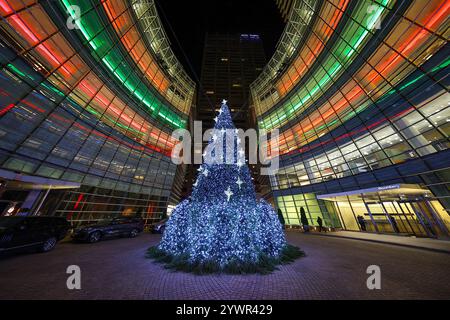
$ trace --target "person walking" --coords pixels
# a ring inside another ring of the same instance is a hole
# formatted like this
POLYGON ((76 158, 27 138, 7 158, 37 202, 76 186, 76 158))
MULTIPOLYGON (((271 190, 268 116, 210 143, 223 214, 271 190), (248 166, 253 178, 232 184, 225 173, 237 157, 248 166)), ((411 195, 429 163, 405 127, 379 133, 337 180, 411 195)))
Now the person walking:
POLYGON ((277 211, 278 215, 278 218, 281 224, 283 229, 285 229, 285 220, 283 216, 282 210, 279 207, 277 211))
POLYGON ((390 221, 392 226, 395 233, 399 233, 400 232, 395 218, 391 215, 389 213, 388 217, 390 221))
POLYGON ((362 231, 366 231, 366 226, 365 222, 364 217, 363 217, 360 215, 358 215, 357 219, 362 231))
POLYGON ((323 222, 321 217, 319 216, 318 215, 317 222, 319 226, 319 232, 322 232, 323 228, 323 222))
POLYGON ((301 223, 303 227, 304 232, 309 232, 309 228, 308 219, 307 219, 305 211, 303 207, 301 207, 300 210, 300 217, 301 223))

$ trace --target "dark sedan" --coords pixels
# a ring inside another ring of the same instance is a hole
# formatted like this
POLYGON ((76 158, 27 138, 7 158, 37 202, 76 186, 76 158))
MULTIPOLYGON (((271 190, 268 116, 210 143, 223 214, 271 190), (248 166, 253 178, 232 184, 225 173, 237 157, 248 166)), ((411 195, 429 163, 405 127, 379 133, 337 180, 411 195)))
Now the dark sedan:
POLYGON ((135 218, 117 218, 115 219, 110 219, 101 221, 95 224, 88 225, 75 229, 72 235, 73 240, 86 242, 93 243, 97 242, 103 239, 115 237, 136 237, 139 233, 143 231, 144 223, 143 219, 135 218))
POLYGON ((27 249, 37 249, 41 252, 46 252, 52 250, 58 241, 64 238, 70 228, 70 224, 64 218, 58 217, 32 216, 9 216, 7 217, 0 217, 0 253, 3 252, 17 251, 27 249))

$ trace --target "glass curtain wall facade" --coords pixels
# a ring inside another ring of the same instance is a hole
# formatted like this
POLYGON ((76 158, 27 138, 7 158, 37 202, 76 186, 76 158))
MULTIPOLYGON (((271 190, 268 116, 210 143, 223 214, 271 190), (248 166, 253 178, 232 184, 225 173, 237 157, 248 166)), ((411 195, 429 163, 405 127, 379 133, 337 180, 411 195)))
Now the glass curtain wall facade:
POLYGON ((364 222, 389 225, 380 232, 397 232, 424 235, 411 229, 402 232, 395 222, 403 219, 402 206, 411 213, 409 220, 421 223, 420 214, 429 213, 429 224, 437 230, 433 235, 449 235, 450 186, 449 137, 450 130, 449 57, 449 26, 450 3, 444 0, 421 1, 367 0, 327 0, 314 2, 297 0, 293 5, 285 32, 278 46, 283 50, 278 50, 258 79, 251 86, 251 93, 257 116, 259 128, 270 131, 277 127, 280 131, 280 170, 271 179, 271 187, 289 224, 298 226, 301 206, 306 210, 310 225, 317 225, 317 217, 321 216, 326 226, 351 230, 365 230, 364 222), (379 192, 366 194, 362 190, 357 198, 329 197, 325 195, 374 188, 382 188, 394 184, 412 184, 417 192, 404 194, 404 188, 397 188, 397 194, 387 196, 379 192), (286 31, 300 25, 297 34, 286 31))
POLYGON ((132 1, 118 0, 84 1, 64 0, 58 1, 0 0, 1 19, 0 24, 0 167, 3 171, 47 179, 79 183, 80 187, 72 190, 56 191, 49 186, 49 198, 40 209, 46 214, 58 214, 74 221, 96 220, 114 215, 139 214, 149 219, 156 218, 165 211, 177 168, 170 160, 171 149, 178 142, 171 137, 172 130, 186 127, 195 89, 194 85, 174 56, 161 26, 153 1, 132 1))

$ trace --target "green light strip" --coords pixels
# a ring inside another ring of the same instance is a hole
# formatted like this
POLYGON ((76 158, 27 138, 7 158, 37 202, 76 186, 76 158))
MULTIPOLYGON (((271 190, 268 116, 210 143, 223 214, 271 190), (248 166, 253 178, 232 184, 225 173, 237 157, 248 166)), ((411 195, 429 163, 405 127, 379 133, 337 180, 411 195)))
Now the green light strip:
POLYGON ((100 60, 114 76, 123 84, 126 89, 148 108, 152 111, 152 116, 156 116, 166 122, 177 128, 182 128, 186 126, 186 120, 161 102, 152 92, 147 86, 145 86, 132 66, 130 66, 118 47, 114 44, 103 23, 96 9, 93 9, 90 1, 61 0, 62 3, 80 29, 81 33, 86 40, 95 52, 94 57, 103 57, 100 60), (82 18, 76 17, 72 6, 78 6, 81 12, 82 18))
MULTIPOLYGON (((393 89, 386 93, 376 101, 374 103, 380 104, 384 100, 388 98, 393 94, 397 92, 401 91, 414 84, 427 75, 422 73, 421 75, 399 87, 398 89, 393 89)), ((373 104, 371 100, 366 101, 355 110, 353 110, 346 115, 342 118, 343 122, 347 121, 366 109, 373 104)), ((339 125, 338 120, 339 119, 335 119, 320 126, 316 128, 312 128, 304 133, 305 137, 310 136, 317 133, 321 130, 326 128, 330 128, 337 124, 339 125)), ((439 71, 449 66, 450 64, 450 58, 448 58, 439 65, 433 68, 429 73, 434 73, 439 71)))
POLYGON ((132 128, 129 126, 124 125, 114 120, 110 117, 97 111, 92 107, 88 105, 86 109, 91 113, 95 115, 100 118, 102 116, 112 123, 112 124, 117 126, 125 130, 131 131, 141 136, 144 135, 148 135, 144 133, 132 128))
POLYGON ((357 51, 368 41, 371 35, 370 30, 372 31, 392 0, 384 0, 379 4, 369 1, 360 2, 351 19, 347 23, 340 39, 334 45, 330 51, 326 60, 321 65, 322 68, 317 70, 302 87, 299 92, 280 108, 263 118, 259 123, 259 127, 269 130, 285 123, 301 110, 302 110, 311 99, 322 90, 325 91, 332 81, 334 76, 338 74, 355 59, 357 51), (377 6, 376 10, 371 10, 371 15, 366 19, 366 15, 373 6, 377 6), (353 21, 367 21, 364 27, 353 21), (331 52, 335 53, 332 56, 331 52))
MULTIPOLYGON (((147 134, 125 125, 119 122, 114 120, 110 117, 97 111, 92 107, 88 105, 85 109, 98 118, 102 116, 112 123, 112 124, 117 126, 125 130, 131 131, 140 136, 146 136, 147 134)), ((61 97, 65 97, 73 103, 79 106, 74 100, 52 85, 41 81, 40 85, 43 87, 56 93, 61 97)), ((7 66, 10 70, 12 72, 17 76, 24 78, 29 78, 35 80, 31 76, 24 73, 11 63, 10 62, 7 66)), ((47 81, 49 80, 44 80, 47 81)))
POLYGON ((26 75, 17 68, 17 67, 10 63, 7 64, 7 65, 10 70, 14 73, 16 73, 16 75, 19 75, 23 77, 24 78, 28 77, 32 79, 33 81, 34 79, 26 75))
MULTIPOLYGON (((442 69, 450 65, 450 58, 446 58, 448 59, 446 60, 441 64, 432 69, 430 73, 433 73, 442 69)), ((407 87, 413 84, 418 81, 422 78, 426 76, 426 74, 423 74, 418 77, 405 84, 398 89, 398 90, 402 90, 407 87)), ((388 92, 388 95, 390 95, 396 92, 396 89, 393 89, 388 92)), ((384 97, 379 101, 381 101, 387 98, 388 96, 384 97)))

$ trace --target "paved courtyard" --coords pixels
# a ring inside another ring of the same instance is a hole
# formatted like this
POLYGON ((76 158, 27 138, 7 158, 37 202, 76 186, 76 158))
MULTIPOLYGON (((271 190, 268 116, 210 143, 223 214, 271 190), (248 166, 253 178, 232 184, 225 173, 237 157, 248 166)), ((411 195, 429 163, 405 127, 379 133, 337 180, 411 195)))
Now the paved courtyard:
POLYGON ((216 275, 198 276, 190 274, 169 271, 149 260, 144 258, 146 249, 159 241, 160 235, 141 234, 138 238, 109 240, 94 244, 60 243, 53 252, 45 254, 31 254, 11 256, 0 260, 0 299, 404 299, 446 299, 450 298, 450 255, 448 254, 363 241, 311 235, 289 232, 288 237, 289 242, 301 247, 308 255, 289 265, 281 266, 279 270, 269 275, 216 275), (68 290, 66 286, 66 267, 74 264, 81 267, 81 290, 68 290), (370 265, 378 265, 381 269, 381 290, 368 290, 366 286, 366 268, 370 265))

